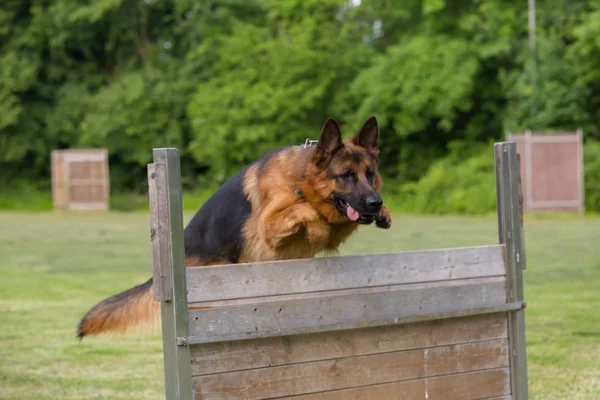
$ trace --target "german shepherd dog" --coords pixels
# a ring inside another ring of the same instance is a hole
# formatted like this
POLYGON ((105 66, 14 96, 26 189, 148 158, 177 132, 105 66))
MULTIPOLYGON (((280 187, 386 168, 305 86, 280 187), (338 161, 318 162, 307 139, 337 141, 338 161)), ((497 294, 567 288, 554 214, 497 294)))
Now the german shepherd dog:
MULTIPOLYGON (((224 183, 201 207, 184 230, 185 266, 198 266, 310 258, 321 252, 336 252, 338 248, 361 224, 366 225, 375 222, 376 226, 385 229, 391 226, 390 213, 378 192, 383 185, 378 169, 378 155, 379 127, 375 117, 370 117, 355 136, 343 141, 338 123, 330 117, 323 125, 318 142, 315 146, 295 145, 274 150, 247 166, 224 183)), ((103 300, 87 312, 77 327, 78 337, 108 332, 124 332, 135 326, 152 321, 160 316, 160 306, 152 297, 152 279, 142 284, 103 300)))

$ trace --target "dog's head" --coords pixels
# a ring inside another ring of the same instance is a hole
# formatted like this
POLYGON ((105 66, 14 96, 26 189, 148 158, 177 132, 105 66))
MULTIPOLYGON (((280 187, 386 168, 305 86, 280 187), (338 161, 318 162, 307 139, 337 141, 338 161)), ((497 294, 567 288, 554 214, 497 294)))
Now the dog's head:
POLYGON ((320 210, 330 222, 345 222, 352 221, 363 224, 370 224, 380 212, 383 204, 379 191, 382 185, 381 177, 378 171, 379 162, 378 157, 379 127, 375 117, 370 117, 355 136, 344 141, 338 123, 330 117, 323 125, 318 143, 313 154, 313 161, 317 172, 318 192, 322 202, 320 210))

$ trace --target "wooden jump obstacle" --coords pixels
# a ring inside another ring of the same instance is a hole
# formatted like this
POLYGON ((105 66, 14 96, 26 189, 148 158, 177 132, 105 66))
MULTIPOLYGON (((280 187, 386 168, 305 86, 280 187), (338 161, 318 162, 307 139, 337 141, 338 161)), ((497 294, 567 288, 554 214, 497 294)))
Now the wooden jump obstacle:
POLYGON ((184 255, 179 153, 175 148, 153 149, 154 163, 148 165, 153 257, 154 297, 161 302, 162 328, 166 399, 209 400, 259 399, 330 400, 352 399, 501 400, 524 400, 528 398, 522 271, 525 267, 520 196, 519 162, 514 141, 495 144, 499 244, 485 246, 231 265, 184 267, 184 255))

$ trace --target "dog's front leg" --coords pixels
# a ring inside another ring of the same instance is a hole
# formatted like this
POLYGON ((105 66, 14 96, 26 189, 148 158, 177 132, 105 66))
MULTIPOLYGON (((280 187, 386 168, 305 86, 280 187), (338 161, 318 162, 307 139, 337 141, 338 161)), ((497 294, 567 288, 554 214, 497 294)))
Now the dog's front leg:
POLYGON ((265 213, 262 225, 262 236, 273 249, 277 248, 283 239, 295 234, 302 228, 306 228, 307 240, 312 243, 327 239, 330 233, 330 226, 320 216, 313 207, 306 203, 297 203, 283 210, 271 213, 265 213))

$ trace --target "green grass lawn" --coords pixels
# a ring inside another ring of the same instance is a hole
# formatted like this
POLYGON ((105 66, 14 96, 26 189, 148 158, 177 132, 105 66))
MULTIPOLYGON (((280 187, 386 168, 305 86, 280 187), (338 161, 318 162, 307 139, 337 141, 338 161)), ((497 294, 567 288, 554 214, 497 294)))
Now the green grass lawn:
MULTIPOLYGON (((80 316, 99 300, 146 280, 151 275, 151 252, 148 213, 121 213, 72 215, 64 213, 5 213, 0 214, 0 399, 164 399, 161 343, 158 328, 152 332, 122 337, 90 337, 79 343, 75 336, 75 328, 80 316)), ((553 400, 600 399, 600 218, 571 216, 526 218, 527 269, 525 295, 528 306, 526 314, 530 395, 531 400, 553 400)), ((491 244, 497 243, 496 218, 420 217, 396 215, 390 232, 364 227, 343 249, 343 254, 373 253, 406 250, 491 244)))

